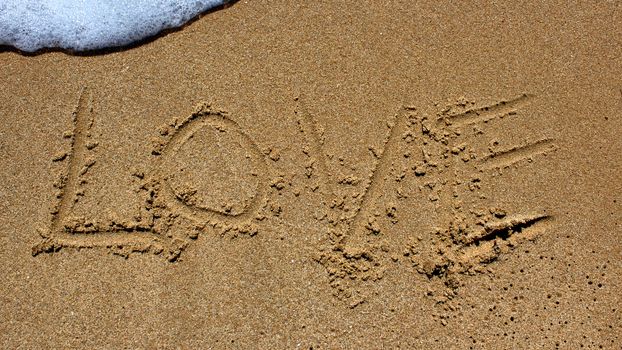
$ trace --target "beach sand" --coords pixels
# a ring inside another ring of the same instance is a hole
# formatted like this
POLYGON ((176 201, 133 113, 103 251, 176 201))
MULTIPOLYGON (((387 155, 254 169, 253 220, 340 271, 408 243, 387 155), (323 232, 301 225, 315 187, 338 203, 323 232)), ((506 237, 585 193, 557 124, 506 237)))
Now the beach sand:
POLYGON ((0 52, 0 321, 0 348, 118 348, 403 349, 618 348, 622 346, 621 286, 622 184, 622 16, 620 3, 604 1, 571 6, 562 2, 468 4, 398 1, 269 2, 243 1, 206 15, 186 27, 130 49, 98 55, 72 55, 57 51, 27 56, 8 50, 0 52))

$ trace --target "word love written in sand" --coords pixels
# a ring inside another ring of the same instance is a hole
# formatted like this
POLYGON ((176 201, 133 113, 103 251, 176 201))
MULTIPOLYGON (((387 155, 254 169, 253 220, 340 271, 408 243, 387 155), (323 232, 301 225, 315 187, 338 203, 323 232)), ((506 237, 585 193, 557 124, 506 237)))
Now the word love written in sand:
MULTIPOLYGON (((466 102, 460 104, 461 111, 443 110, 435 120, 418 114, 416 108, 404 107, 387 123, 387 134, 381 150, 370 149, 375 159, 374 169, 362 186, 361 192, 354 196, 342 196, 336 186, 346 180, 333 178, 316 123, 300 104, 296 114, 299 131, 304 137, 303 152, 309 159, 307 178, 316 177, 321 183, 311 191, 320 190, 328 214, 320 220, 326 224, 327 240, 317 259, 330 272, 332 285, 339 289, 344 279, 369 279, 386 248, 376 242, 379 230, 376 223, 378 198, 385 194, 393 181, 411 177, 413 182, 420 183, 420 192, 429 190, 424 199, 432 201, 449 210, 449 221, 440 225, 429 242, 420 242, 423 251, 410 245, 413 265, 430 276, 464 272, 510 249, 522 240, 534 237, 532 226, 549 221, 550 216, 541 212, 510 215, 499 209, 474 211, 459 207, 460 196, 481 187, 487 174, 558 149, 551 139, 541 139, 503 150, 490 149, 483 155, 466 146, 474 136, 463 133, 460 128, 486 122, 491 119, 516 114, 516 109, 532 98, 527 94, 478 109, 466 102), (434 183, 421 181, 427 176, 435 179, 434 183), (442 256, 438 255, 439 245, 445 245, 442 256)), ((91 134, 93 120, 91 94, 83 90, 73 117, 74 130, 63 135, 71 142, 71 150, 58 156, 53 160, 69 164, 56 185, 58 202, 52 209, 51 229, 39 232, 44 239, 33 248, 33 255, 68 248, 104 248, 121 255, 149 252, 165 255, 171 262, 177 260, 184 249, 209 226, 225 232, 231 231, 254 236, 267 213, 281 208, 271 208, 268 198, 269 188, 282 186, 269 177, 268 156, 257 145, 225 112, 202 106, 184 120, 160 130, 161 142, 156 142, 152 153, 156 157, 149 171, 132 173, 140 182, 139 195, 144 196, 144 204, 136 215, 125 220, 90 220, 72 215, 74 206, 84 195, 85 176, 95 163, 94 153, 98 145, 91 134), (235 175, 219 174, 223 178, 244 183, 231 192, 231 188, 214 189, 230 200, 222 200, 220 207, 204 199, 207 195, 193 186, 192 167, 205 164, 192 163, 200 158, 195 144, 213 143, 216 138, 221 149, 238 149, 239 168, 235 175), (179 169, 190 170, 182 174, 179 169)), ((391 218, 397 208, 387 208, 387 216, 391 218)), ((398 198, 408 197, 397 190, 398 198)))

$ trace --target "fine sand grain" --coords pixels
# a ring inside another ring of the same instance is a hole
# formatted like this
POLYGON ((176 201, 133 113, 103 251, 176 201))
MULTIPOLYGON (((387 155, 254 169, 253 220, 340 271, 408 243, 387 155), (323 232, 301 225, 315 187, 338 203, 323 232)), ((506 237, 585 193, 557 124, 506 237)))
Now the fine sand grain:
POLYGON ((0 54, 0 270, 0 348, 291 349, 447 349, 622 348, 622 49, 622 8, 616 1, 574 5, 558 2, 474 4, 398 1, 269 2, 245 0, 206 15, 180 30, 129 49, 88 56, 51 52, 27 56, 5 48, 0 54))

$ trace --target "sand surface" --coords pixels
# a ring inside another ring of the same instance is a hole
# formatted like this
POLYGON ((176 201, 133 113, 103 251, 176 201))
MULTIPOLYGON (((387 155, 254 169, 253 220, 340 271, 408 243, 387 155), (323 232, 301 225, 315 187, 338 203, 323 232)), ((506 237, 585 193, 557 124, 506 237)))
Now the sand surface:
POLYGON ((622 10, 619 1, 602 1, 570 6, 563 2, 462 5, 404 1, 239 1, 231 7, 208 14, 181 30, 134 48, 104 55, 76 56, 58 52, 29 56, 6 50, 0 53, 0 335, 0 348, 322 349, 435 348, 451 349, 622 348, 622 115, 622 10))

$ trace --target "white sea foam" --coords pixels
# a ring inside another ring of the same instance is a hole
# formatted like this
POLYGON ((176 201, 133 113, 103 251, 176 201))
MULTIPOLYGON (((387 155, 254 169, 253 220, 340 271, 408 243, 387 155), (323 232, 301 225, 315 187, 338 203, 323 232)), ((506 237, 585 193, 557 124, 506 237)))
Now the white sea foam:
POLYGON ((154 35, 165 29, 179 27, 201 13, 230 1, 228 0, 0 0, 0 45, 9 45, 24 51, 32 52, 42 48, 58 48, 81 51, 123 46, 154 35))

